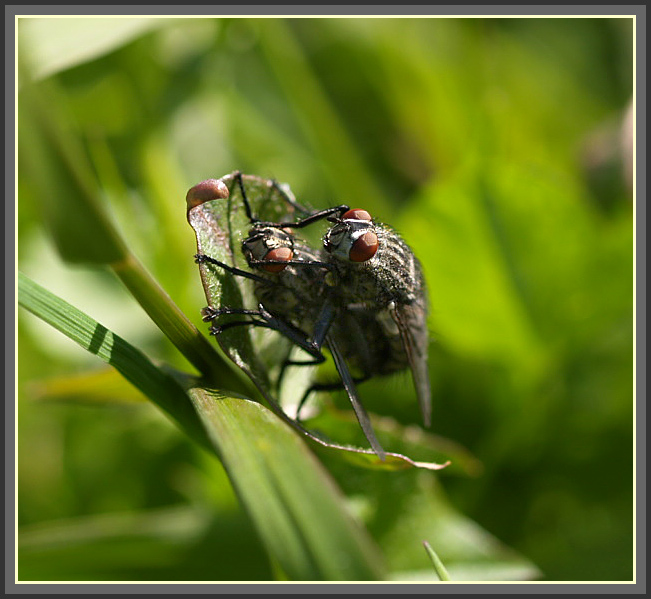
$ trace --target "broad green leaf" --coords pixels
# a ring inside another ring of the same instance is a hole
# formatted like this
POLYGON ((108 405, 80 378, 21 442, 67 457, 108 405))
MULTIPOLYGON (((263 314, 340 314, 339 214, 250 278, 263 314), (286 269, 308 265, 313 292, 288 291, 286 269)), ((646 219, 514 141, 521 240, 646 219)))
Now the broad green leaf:
MULTIPOLYGON (((240 326, 225 331, 217 336, 217 341, 226 354, 249 376, 274 412, 291 426, 322 447, 344 451, 346 457, 358 463, 384 469, 402 468, 415 466, 439 470, 447 465, 427 462, 417 462, 397 453, 391 453, 382 461, 373 451, 351 446, 344 446, 309 431, 287 415, 278 403, 277 386, 269 377, 269 373, 277 375, 292 346, 279 335, 270 336, 267 332, 251 331, 256 328, 240 326)), ((247 271, 248 266, 240 249, 243 237, 248 231, 250 224, 242 204, 241 192, 234 173, 192 188, 188 195, 188 221, 196 233, 198 253, 207 255, 227 265, 247 271)), ((202 262, 199 267, 208 305, 213 307, 250 308, 257 305, 248 279, 239 275, 235 276, 216 265, 202 262)), ((292 220, 293 207, 282 196, 272 182, 253 175, 243 175, 243 180, 254 217, 274 222, 292 220)), ((300 397, 301 389, 294 389, 294 395, 300 397)), ((283 190, 291 197, 291 192, 286 185, 283 190)))
POLYGON ((382 559, 365 531, 348 515, 341 495, 329 476, 298 435, 257 402, 224 397, 204 389, 196 388, 189 391, 194 404, 222 458, 237 492, 256 524, 267 549, 291 580, 377 580, 383 577, 382 559))

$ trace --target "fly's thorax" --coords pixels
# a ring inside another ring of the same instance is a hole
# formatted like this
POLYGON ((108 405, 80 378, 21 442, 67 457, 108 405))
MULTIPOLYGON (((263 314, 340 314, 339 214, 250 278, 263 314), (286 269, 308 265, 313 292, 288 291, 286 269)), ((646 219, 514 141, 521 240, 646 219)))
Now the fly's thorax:
POLYGON ((329 255, 337 276, 337 282, 342 294, 352 301, 364 301, 378 308, 384 308, 390 302, 406 303, 421 302, 426 305, 424 283, 421 266, 411 250, 398 233, 386 225, 370 220, 370 215, 368 220, 361 218, 342 218, 329 229, 324 238, 324 250, 329 255))
POLYGON ((386 225, 377 228, 379 244, 374 271, 381 287, 385 288, 394 301, 399 304, 403 303, 407 304, 418 303, 427 304, 424 278, 421 265, 411 249, 398 233, 386 225))

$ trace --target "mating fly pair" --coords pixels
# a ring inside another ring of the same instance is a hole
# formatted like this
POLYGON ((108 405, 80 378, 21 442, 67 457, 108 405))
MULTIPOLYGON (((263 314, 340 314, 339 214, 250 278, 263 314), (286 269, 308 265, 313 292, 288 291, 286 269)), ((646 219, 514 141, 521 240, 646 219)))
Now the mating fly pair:
MULTIPOLYGON (((275 330, 309 354, 311 360, 302 362, 288 362, 284 365, 317 364, 326 360, 321 348, 326 347, 332 355, 342 383, 311 386, 299 403, 297 415, 311 391, 339 388, 345 389, 361 426, 374 451, 383 459, 385 453, 376 438, 368 417, 357 395, 356 384, 373 377, 411 369, 425 425, 430 425, 430 391, 427 364, 427 296, 420 264, 402 238, 388 226, 373 221, 368 212, 343 205, 310 213, 296 203, 288 192, 275 183, 235 172, 222 179, 203 181, 188 192, 189 207, 213 199, 227 199, 237 186, 250 230, 240 246, 249 271, 202 252, 195 256, 198 263, 217 267, 231 274, 253 280, 257 309, 224 306, 209 306, 203 310, 204 321, 212 322, 211 332, 217 335, 230 328, 241 326, 263 327, 275 330), (253 213, 244 182, 253 185, 263 182, 285 201, 287 211, 304 215, 296 220, 263 220, 253 213), (297 238, 295 232, 325 219, 331 225, 323 237, 323 247, 314 249, 297 238), (244 316, 238 320, 229 320, 230 315, 244 316), (353 378, 351 368, 361 375, 353 378)), ((233 239, 224 238, 221 243, 232 243, 233 239)))

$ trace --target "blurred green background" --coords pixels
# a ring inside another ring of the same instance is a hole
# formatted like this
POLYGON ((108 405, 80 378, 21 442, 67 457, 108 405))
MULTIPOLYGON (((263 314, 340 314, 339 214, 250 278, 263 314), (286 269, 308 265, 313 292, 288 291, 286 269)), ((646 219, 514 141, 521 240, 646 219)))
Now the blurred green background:
MULTIPOLYGON (((432 342, 430 360, 434 412, 432 432, 467 448, 482 465, 473 473, 379 473, 325 460, 356 512, 388 553, 392 571, 414 570, 417 565, 402 562, 404 533, 418 518, 437 519, 418 498, 433 485, 445 492, 450 505, 530 561, 535 577, 545 580, 632 580, 633 572, 633 216, 629 106, 633 91, 633 21, 629 18, 437 19, 21 19, 18 37, 36 78, 56 83, 57 99, 101 183, 107 208, 130 247, 202 332, 199 310, 205 303, 195 263, 195 237, 185 218, 185 192, 197 182, 238 170, 289 183, 300 201, 318 208, 343 203, 362 208, 399 229, 423 264, 430 292, 432 342)), ((267 580, 275 574, 219 463, 202 453, 97 360, 23 311, 19 315, 18 511, 21 555, 19 578, 26 580, 267 580)), ((192 371, 110 272, 62 262, 44 225, 37 192, 25 172, 19 171, 18 268, 157 359, 192 371)), ((360 389, 367 409, 407 425, 421 421, 407 375, 366 384, 360 389)))

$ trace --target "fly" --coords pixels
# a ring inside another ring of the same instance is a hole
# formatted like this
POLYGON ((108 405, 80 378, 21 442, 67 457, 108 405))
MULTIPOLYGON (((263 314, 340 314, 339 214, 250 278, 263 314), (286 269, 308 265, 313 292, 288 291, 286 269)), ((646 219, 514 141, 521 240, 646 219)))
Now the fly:
POLYGON ((374 221, 366 210, 356 209, 346 211, 338 217, 328 218, 334 224, 325 234, 323 242, 331 267, 325 279, 334 290, 339 308, 361 320, 374 323, 382 332, 375 335, 386 346, 367 360, 353 338, 342 337, 347 344, 342 351, 368 376, 388 374, 410 368, 425 426, 431 425, 431 395, 427 360, 429 343, 427 324, 428 296, 421 265, 411 249, 395 230, 384 224, 374 221))

